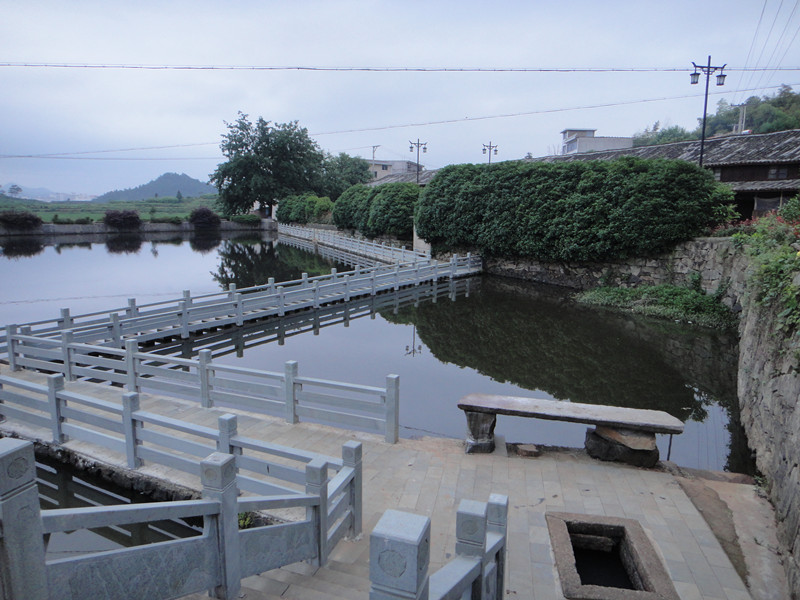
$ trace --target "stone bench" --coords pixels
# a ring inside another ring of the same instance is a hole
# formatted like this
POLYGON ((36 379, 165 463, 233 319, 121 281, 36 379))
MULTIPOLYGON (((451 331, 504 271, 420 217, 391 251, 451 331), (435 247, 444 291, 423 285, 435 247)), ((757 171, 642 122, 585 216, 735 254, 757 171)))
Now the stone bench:
POLYGON ((658 461, 659 455, 655 442, 655 434, 681 434, 685 425, 677 418, 663 411, 576 403, 564 401, 483 394, 470 394, 460 400, 458 406, 466 415, 468 430, 466 453, 491 453, 495 450, 494 433, 497 415, 505 415, 572 422, 594 425, 595 429, 587 430, 585 446, 591 456, 605 460, 618 460, 631 464, 650 467, 658 461))

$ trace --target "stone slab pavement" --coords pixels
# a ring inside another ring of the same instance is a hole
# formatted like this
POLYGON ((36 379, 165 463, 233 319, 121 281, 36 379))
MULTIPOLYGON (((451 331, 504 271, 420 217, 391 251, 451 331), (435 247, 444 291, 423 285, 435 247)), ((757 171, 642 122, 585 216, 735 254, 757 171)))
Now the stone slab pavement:
MULTIPOLYGON (((682 600, 743 600, 753 598, 708 525, 671 473, 591 460, 582 450, 546 450, 537 458, 524 458, 499 451, 488 455, 465 455, 462 440, 439 438, 403 439, 393 446, 382 441, 382 437, 313 424, 290 425, 280 420, 223 408, 201 409, 197 403, 142 394, 142 409, 213 427, 221 414, 237 413, 241 435, 340 457, 342 443, 354 439, 363 443, 363 536, 338 543, 327 566, 318 569, 302 562, 243 580, 242 597, 249 600, 367 598, 369 589, 368 536, 384 511, 391 508, 429 516, 432 522, 431 573, 454 557, 456 509, 461 499, 487 500, 491 492, 509 495, 509 531, 505 598, 552 600, 563 598, 544 517, 547 510, 629 518, 639 520, 663 561, 682 600)), ((102 462, 124 465, 124 457, 72 440, 65 445, 102 462)), ((67 388, 112 400, 121 396, 121 389, 82 383, 68 383, 67 388)), ((141 471, 192 487, 199 485, 185 474, 146 464, 141 471)), ((25 437, 36 437, 38 432, 18 428, 25 437)), ((1 426, 6 430, 16 427, 9 420, 1 426)), ((190 600, 208 597, 200 594, 185 597, 190 600)), ((42 376, 14 373, 28 379, 42 376)))

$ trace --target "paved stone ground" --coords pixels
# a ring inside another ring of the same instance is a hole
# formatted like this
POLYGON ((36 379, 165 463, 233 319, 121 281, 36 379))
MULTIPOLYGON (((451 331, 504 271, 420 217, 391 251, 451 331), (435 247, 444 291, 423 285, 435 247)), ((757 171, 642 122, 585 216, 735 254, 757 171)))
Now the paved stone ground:
MULTIPOLYGON (((460 440, 433 438, 405 440, 390 446, 377 436, 310 424, 289 425, 283 422, 223 409, 201 409, 194 403, 143 395, 141 408, 212 427, 220 415, 230 411, 238 415, 241 435, 340 457, 341 445, 352 438, 363 443, 364 534, 360 539, 343 541, 335 548, 326 567, 316 568, 300 563, 243 580, 242 597, 250 600, 368 598, 368 535, 386 509, 392 508, 429 516, 432 520, 431 573, 454 556, 456 507, 462 498, 484 501, 494 492, 509 495, 509 547, 505 598, 548 600, 562 598, 544 515, 547 510, 624 517, 640 521, 663 560, 682 600, 744 600, 752 597, 704 519, 670 473, 592 460, 582 451, 546 451, 538 458, 524 458, 497 452, 491 455, 465 455, 460 440)), ((74 450, 87 453, 105 462, 123 464, 123 457, 81 443, 67 442, 74 450)), ((78 383, 67 387, 109 399, 119 398, 120 389, 78 383)), ((198 485, 187 476, 161 467, 145 465, 142 471, 192 486, 198 485)), ((47 438, 47 433, 17 427, 25 435, 47 438)), ((198 600, 206 595, 192 595, 186 600, 198 600)), ((14 373, 29 379, 41 376, 14 373)), ((13 429, 13 421, 2 425, 13 429)))

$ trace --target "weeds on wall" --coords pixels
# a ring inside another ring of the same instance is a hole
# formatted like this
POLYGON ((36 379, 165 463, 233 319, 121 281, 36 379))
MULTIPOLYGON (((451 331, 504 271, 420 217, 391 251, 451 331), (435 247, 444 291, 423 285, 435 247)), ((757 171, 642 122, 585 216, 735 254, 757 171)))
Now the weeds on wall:
POLYGON ((748 225, 749 230, 737 233, 733 236, 736 245, 749 257, 753 270, 749 281, 754 292, 754 300, 761 305, 775 308, 777 317, 776 330, 787 339, 797 361, 800 362, 800 197, 795 197, 789 201, 778 211, 759 218, 748 225))

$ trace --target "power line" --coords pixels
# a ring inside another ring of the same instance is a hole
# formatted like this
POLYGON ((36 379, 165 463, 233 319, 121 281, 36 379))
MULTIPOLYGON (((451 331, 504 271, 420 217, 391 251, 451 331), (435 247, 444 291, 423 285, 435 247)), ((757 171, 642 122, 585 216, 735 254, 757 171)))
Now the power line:
MULTIPOLYGON (((483 116, 410 123, 311 133, 311 137, 327 135, 355 133, 437 125, 506 118, 582 110, 587 110, 644 103, 693 98, 697 98, 699 94, 687 94, 683 95, 653 98, 571 107, 556 108, 483 116)), ((220 142, 194 143, 105 150, 19 155, 0 155, 0 159, 61 159, 84 160, 204 160, 219 159, 220 157, 155 158, 117 157, 88 157, 87 154, 126 152, 141 150, 176 148, 195 146, 216 145, 220 142)), ((732 90, 735 93, 753 91, 757 89, 776 89, 782 86, 769 86, 771 87, 732 90)), ((709 95, 721 95, 729 92, 723 91, 709 92, 709 95)), ((787 85, 796 87, 799 83, 792 83, 787 85)))
MULTIPOLYGON (((557 73, 658 72, 680 72, 689 71, 688 67, 380 67, 358 66, 303 66, 231 65, 176 65, 137 64, 70 63, 35 62, 0 62, 0 67, 27 68, 101 69, 146 70, 226 71, 299 71, 322 72, 449 72, 453 73, 474 72, 515 72, 528 73, 532 72, 557 73)), ((727 67, 728 71, 759 71, 768 70, 763 68, 727 67)), ((800 66, 780 68, 786 71, 800 71, 800 66)))

